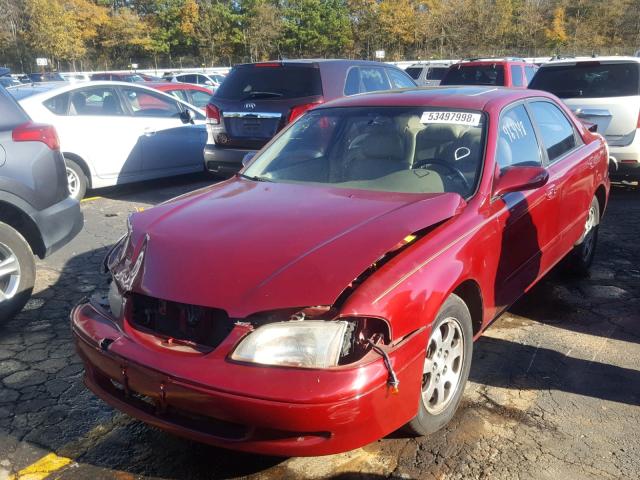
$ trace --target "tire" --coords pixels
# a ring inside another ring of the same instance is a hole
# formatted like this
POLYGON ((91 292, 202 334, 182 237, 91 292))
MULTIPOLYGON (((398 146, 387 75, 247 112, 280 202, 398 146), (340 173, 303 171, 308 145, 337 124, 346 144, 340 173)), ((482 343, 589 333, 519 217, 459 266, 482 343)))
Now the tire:
POLYGON ((578 276, 585 277, 589 276, 589 271, 593 261, 597 244, 600 216, 600 207, 598 199, 594 197, 589 208, 589 212, 586 219, 584 233, 571 252, 568 257, 566 266, 568 271, 573 274, 578 276))
POLYGON ((35 260, 30 246, 21 234, 6 224, 0 222, 0 322, 7 320, 19 312, 30 298, 34 286, 35 276, 35 260))
POLYGON ((461 298, 453 293, 442 306, 433 324, 432 332, 425 350, 425 364, 418 413, 415 418, 408 423, 405 428, 409 433, 420 436, 432 434, 447 424, 455 413, 462 397, 469 373, 473 351, 473 332, 471 315, 467 306, 461 298), (452 380, 448 382, 441 380, 439 384, 434 381, 447 377, 452 380), (451 331, 451 340, 447 340, 451 331))
POLYGON ((86 175, 82 168, 74 161, 65 157, 66 168, 69 185, 69 191, 71 197, 80 201, 85 195, 88 183, 86 175))

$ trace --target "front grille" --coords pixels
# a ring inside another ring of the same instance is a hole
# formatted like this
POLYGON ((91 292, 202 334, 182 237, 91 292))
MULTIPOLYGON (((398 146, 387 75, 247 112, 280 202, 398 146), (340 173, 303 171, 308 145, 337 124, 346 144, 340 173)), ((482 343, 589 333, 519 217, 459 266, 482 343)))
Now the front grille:
POLYGON ((132 312, 130 322, 134 328, 155 334, 165 338, 179 340, 213 348, 217 347, 229 334, 233 328, 233 323, 224 310, 185 304, 163 300, 134 293, 132 312))
POLYGON ((214 436, 219 438, 238 441, 248 438, 251 431, 247 426, 184 410, 168 405, 164 409, 160 408, 158 399, 133 391, 126 393, 122 384, 98 373, 95 378, 98 384, 111 395, 139 410, 160 419, 191 430, 214 436))

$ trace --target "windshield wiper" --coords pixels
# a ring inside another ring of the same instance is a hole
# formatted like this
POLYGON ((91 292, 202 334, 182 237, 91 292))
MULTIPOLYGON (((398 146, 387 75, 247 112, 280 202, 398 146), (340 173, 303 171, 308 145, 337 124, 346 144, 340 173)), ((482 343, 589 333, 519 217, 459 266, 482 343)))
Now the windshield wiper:
POLYGON ((241 101, 253 98, 264 97, 281 97, 284 95, 281 93, 273 92, 269 92, 253 91, 241 98, 241 101))
POLYGON ((246 179, 258 182, 273 182, 273 180, 272 180, 267 177, 257 176, 252 176, 241 173, 238 173, 238 177, 239 176, 246 179))

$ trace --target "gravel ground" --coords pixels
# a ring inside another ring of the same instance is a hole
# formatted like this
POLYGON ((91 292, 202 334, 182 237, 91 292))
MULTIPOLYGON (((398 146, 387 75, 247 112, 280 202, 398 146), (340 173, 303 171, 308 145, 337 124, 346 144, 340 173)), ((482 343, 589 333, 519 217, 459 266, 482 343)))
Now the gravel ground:
POLYGON ((536 479, 581 478, 589 479, 638 478, 640 470, 640 246, 640 191, 615 187, 601 231, 595 266, 590 279, 577 281, 554 271, 495 323, 476 344, 470 379, 461 407, 450 426, 428 438, 415 439, 394 435, 352 452, 327 457, 285 459, 235 453, 182 440, 149 427, 112 410, 82 387, 82 367, 72 348, 68 319, 70 308, 82 298, 105 286, 105 280, 96 272, 106 250, 123 232, 127 214, 210 183, 205 178, 194 176, 99 192, 102 197, 83 203, 85 229, 71 244, 39 264, 35 295, 23 312, 0 328, 0 480, 4 480, 52 452, 71 461, 46 478, 79 479, 113 479, 312 478, 536 479))

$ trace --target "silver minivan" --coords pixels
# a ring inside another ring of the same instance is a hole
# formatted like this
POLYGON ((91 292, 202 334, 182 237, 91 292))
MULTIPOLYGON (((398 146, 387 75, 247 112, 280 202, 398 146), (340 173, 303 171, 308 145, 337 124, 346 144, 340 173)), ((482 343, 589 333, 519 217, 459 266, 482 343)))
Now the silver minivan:
POLYGON ((417 63, 410 66, 405 69, 406 73, 413 78, 418 86, 438 86, 446 73, 451 62, 426 62, 422 63, 417 63))
POLYGON ((640 57, 589 57, 587 58, 572 58, 555 61, 542 65, 530 84, 528 88, 548 91, 562 99, 577 116, 584 120, 597 125, 597 131, 606 138, 612 159, 611 176, 615 179, 640 180, 640 92, 640 57))

